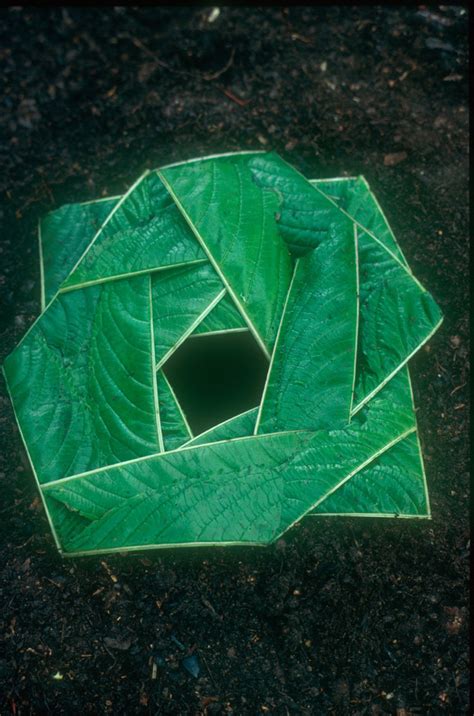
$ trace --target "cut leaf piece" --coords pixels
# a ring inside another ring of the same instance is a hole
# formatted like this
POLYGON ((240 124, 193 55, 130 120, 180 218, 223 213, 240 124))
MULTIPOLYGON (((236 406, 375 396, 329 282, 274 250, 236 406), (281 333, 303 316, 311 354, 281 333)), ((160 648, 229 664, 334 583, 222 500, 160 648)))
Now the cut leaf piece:
POLYGON ((117 277, 122 277, 134 274, 180 265, 205 259, 204 253, 187 226, 156 173, 152 172, 141 177, 119 201, 76 265, 68 279, 62 285, 62 290, 67 290, 117 277))
POLYGON ((274 192, 262 190, 253 179, 249 164, 254 154, 244 154, 210 159, 164 169, 159 173, 204 250, 221 277, 233 300, 252 331, 268 355, 274 341, 292 271, 291 258, 280 236, 275 218, 279 208, 278 199, 274 192))
POLYGON ((202 335, 212 333, 218 333, 227 331, 248 330, 247 324, 236 307, 230 295, 227 292, 222 299, 204 319, 199 324, 194 330, 193 335, 202 335))
POLYGON ((407 361, 435 331, 439 327, 442 317, 440 310, 428 292, 424 290, 402 266, 365 232, 358 232, 360 291, 359 341, 354 411, 369 399, 397 371, 404 365, 407 361))
POLYGON ((441 312, 432 298, 411 273, 382 211, 363 176, 357 179, 321 180, 311 180, 313 185, 329 195, 357 222, 360 292, 359 343, 357 358, 357 374, 354 405, 355 411, 382 387, 409 359, 438 328, 442 320, 441 312), (363 224, 368 230, 361 230, 363 224))
MULTIPOLYGON (((418 435, 415 431, 395 445, 330 495, 311 512, 310 516, 338 515, 393 517, 410 517, 431 518, 426 478, 418 435)), ((414 401, 409 372, 405 366, 396 376, 395 383, 399 395, 404 394, 406 407, 410 402, 413 413, 413 423, 416 424, 414 401)), ((356 423, 361 419, 355 415, 356 423)))
POLYGON ((69 204, 49 213, 40 220, 39 226, 40 265, 42 286, 41 297, 41 305, 42 311, 54 296, 105 220, 117 203, 120 197, 114 197, 96 201, 78 204, 69 204))
POLYGON ((191 446, 207 444, 242 437, 253 435, 258 410, 258 406, 231 418, 213 427, 186 443, 186 446, 191 446))
MULTIPOLYGON (((331 456, 333 468, 338 475, 341 464, 345 464, 349 454, 353 457, 356 453, 360 455, 357 468, 350 470, 346 476, 331 486, 327 483, 327 490, 324 495, 317 499, 305 514, 313 511, 346 483, 353 479, 355 475, 408 435, 416 430, 416 421, 412 401, 411 389, 407 371, 402 370, 366 405, 355 415, 352 421, 345 429, 327 432, 327 446, 324 440, 323 454, 331 456), (367 459, 361 458, 365 449, 372 456, 367 459), (381 446, 375 449, 375 444, 381 446)), ((321 458, 321 444, 316 440, 306 454, 306 467, 299 470, 295 479, 285 483, 285 509, 282 515, 282 522, 290 526, 300 519, 296 515, 302 516, 302 499, 311 478, 308 466, 312 465, 319 478, 319 462, 321 458)), ((419 511, 423 514, 424 502, 419 507, 419 511)))
POLYGON ((333 493, 309 514, 313 516, 337 514, 406 517, 430 517, 423 467, 420 454, 417 433, 412 433, 392 447, 333 493))
POLYGON ((145 276, 62 295, 54 300, 11 355, 5 360, 4 369, 16 415, 27 445, 35 471, 41 483, 76 473, 159 451, 154 395, 154 372, 151 360, 151 340, 149 298, 149 276, 145 276))
POLYGON ((60 481, 42 488, 46 500, 60 502, 89 520, 89 526, 70 540, 58 534, 66 552, 80 552, 179 544, 224 543, 266 543, 274 539, 355 474, 415 428, 411 401, 405 376, 399 374, 359 413, 351 424, 343 429, 311 433, 303 431, 252 437, 179 450, 60 481))
POLYGON ((338 428, 349 422, 353 396, 358 317, 358 292, 356 239, 353 223, 346 223, 343 231, 338 227, 331 227, 324 241, 311 253, 298 259, 278 335, 255 432, 264 433, 284 430, 338 428))
POLYGON ((330 228, 336 228, 344 234, 351 222, 324 194, 315 190, 306 178, 274 153, 253 156, 248 162, 254 181, 261 187, 274 193, 279 198, 279 208, 277 217, 280 233, 294 257, 304 256, 318 246, 328 238, 330 228))
POLYGON ((165 450, 174 450, 192 439, 192 434, 184 414, 170 385, 162 370, 158 370, 157 375, 158 390, 160 409, 161 423, 161 427, 163 435, 165 450))
POLYGON ((399 258, 405 266, 409 266, 399 246, 384 214, 378 202, 370 189, 367 180, 362 176, 355 178, 332 180, 311 180, 311 184, 329 198, 337 203, 338 207, 348 214, 351 219, 358 223, 359 228, 374 236, 399 258))
POLYGON ((212 309, 218 304, 225 294, 225 290, 219 277, 210 264, 207 262, 202 264, 186 266, 152 274, 153 315, 155 342, 155 355, 157 368, 161 367, 168 358, 212 309))

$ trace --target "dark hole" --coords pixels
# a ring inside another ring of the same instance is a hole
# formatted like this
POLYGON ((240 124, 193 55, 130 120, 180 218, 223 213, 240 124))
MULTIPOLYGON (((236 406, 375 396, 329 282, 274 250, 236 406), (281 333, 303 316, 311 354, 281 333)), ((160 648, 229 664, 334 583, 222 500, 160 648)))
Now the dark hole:
POLYGON ((267 359, 249 331, 215 335, 206 335, 189 338, 176 350, 163 367, 163 371, 171 384, 190 425, 192 432, 196 435, 225 420, 258 405, 262 394, 269 364, 267 359))

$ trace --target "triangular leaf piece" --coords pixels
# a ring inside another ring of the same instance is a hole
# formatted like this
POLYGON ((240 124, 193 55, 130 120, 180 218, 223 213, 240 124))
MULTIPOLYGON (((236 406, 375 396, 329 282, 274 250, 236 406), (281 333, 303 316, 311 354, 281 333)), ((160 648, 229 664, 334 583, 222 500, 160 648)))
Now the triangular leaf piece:
POLYGON ((48 304, 70 272, 117 203, 121 197, 114 197, 101 200, 77 204, 69 204, 49 213, 40 220, 39 227, 40 262, 42 286, 42 311, 48 304))
POLYGON ((189 230, 165 188, 155 172, 151 172, 144 175, 116 205, 66 280, 61 287, 63 291, 110 279, 204 260, 205 255, 189 230))
POLYGON ((268 356, 273 345, 292 271, 292 262, 286 247, 280 236, 275 218, 280 203, 274 193, 261 189, 254 180, 248 161, 254 154, 243 154, 199 161, 162 170, 159 174, 202 247, 219 275, 237 307, 268 356))
POLYGON ((173 450, 190 441, 192 437, 191 431, 183 411, 170 384, 162 370, 158 370, 157 377, 158 391, 160 408, 161 426, 163 437, 165 450, 173 450))

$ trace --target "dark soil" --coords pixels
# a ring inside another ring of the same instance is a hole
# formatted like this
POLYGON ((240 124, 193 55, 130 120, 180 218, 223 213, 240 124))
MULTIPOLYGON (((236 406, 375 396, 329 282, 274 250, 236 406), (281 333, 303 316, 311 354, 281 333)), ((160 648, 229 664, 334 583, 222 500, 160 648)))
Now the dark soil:
POLYGON ((253 148, 274 148, 310 177, 364 174, 374 189, 417 276, 436 298, 446 317, 442 328, 412 362, 414 388, 433 509, 433 522, 333 518, 306 520, 271 549, 179 552, 63 561, 57 554, 30 473, 24 463, 9 401, 2 391, 0 419, 4 444, 0 460, 2 498, 0 532, 0 713, 10 714, 141 713, 164 714, 463 714, 467 712, 467 620, 468 532, 467 421, 468 417, 467 12, 459 6, 414 6, 402 8, 223 8, 214 23, 208 20, 212 8, 5 9, 0 16, 1 99, 1 353, 9 353, 39 311, 39 275, 35 226, 38 216, 61 204, 121 192, 146 168, 206 153, 253 148))

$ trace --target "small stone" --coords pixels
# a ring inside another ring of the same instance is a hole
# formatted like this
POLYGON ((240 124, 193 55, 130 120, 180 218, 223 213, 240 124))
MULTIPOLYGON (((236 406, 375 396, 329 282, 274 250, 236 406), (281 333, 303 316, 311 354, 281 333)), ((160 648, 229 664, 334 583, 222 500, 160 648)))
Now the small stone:
POLYGON ((187 657, 182 660, 182 664, 185 669, 189 674, 195 678, 199 676, 201 668, 197 656, 193 654, 187 657))
POLYGON ((404 161, 408 156, 406 151, 400 151, 402 152, 389 153, 384 156, 384 165, 389 167, 394 166, 404 161))

